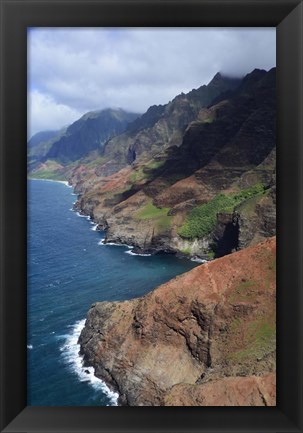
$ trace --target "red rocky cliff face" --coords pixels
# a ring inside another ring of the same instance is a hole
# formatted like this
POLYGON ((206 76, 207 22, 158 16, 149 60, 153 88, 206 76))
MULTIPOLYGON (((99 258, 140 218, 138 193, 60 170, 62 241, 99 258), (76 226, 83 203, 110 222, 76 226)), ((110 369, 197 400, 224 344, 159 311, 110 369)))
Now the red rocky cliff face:
POLYGON ((230 377, 212 381, 204 384, 196 385, 181 384, 175 386, 165 395, 164 404, 168 406, 259 406, 276 406, 276 373, 270 373, 262 376, 230 377))
POLYGON ((85 327, 80 336, 81 351, 87 363, 95 367, 96 375, 120 392, 120 404, 137 405, 234 405, 238 406, 261 405, 275 405, 275 298, 276 294, 275 275, 275 257, 276 239, 273 237, 257 245, 202 265, 162 285, 144 297, 130 301, 94 304, 89 312, 85 327))

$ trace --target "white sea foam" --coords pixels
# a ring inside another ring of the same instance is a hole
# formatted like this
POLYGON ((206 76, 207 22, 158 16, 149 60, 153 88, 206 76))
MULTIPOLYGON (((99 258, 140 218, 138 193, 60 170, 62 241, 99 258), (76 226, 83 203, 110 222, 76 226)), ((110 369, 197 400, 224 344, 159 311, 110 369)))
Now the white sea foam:
POLYGON ((136 253, 130 250, 131 251, 127 251, 124 253, 129 254, 135 256, 141 256, 145 257, 150 256, 153 254, 145 253, 147 254, 141 253, 136 253))
POLYGON ((64 184, 68 187, 71 188, 73 188, 72 184, 71 186, 67 181, 56 181, 64 184))
MULTIPOLYGON (((83 218, 87 218, 87 215, 84 215, 77 211, 76 214, 78 216, 83 218)), ((71 210, 73 210, 72 208, 71 210)))
POLYGON ((105 238, 101 239, 98 243, 98 245, 102 245, 105 246, 109 245, 110 246, 127 247, 129 249, 133 249, 134 247, 130 245, 120 243, 108 242, 104 242, 105 240, 105 238))
POLYGON ((90 229, 93 231, 97 231, 98 224, 96 224, 92 222, 92 224, 94 224, 92 228, 90 229))
POLYGON ((81 382, 88 382, 95 390, 100 390, 107 395, 111 402, 112 406, 117 406, 118 397, 119 397, 118 393, 111 391, 104 382, 97 378, 94 374, 94 367, 89 367, 83 366, 83 357, 79 355, 80 347, 78 343, 78 339, 83 328, 85 323, 85 319, 75 323, 72 327, 71 333, 67 335, 61 336, 65 340, 63 345, 61 346, 60 350, 65 363, 69 365, 72 370, 76 373, 78 377, 81 382))
POLYGON ((29 344, 28 346, 27 344, 27 349, 33 349, 33 345, 29 344))
POLYGON ((68 187, 72 188, 74 186, 70 185, 69 185, 68 181, 64 181, 49 179, 43 179, 35 178, 31 178, 31 180, 38 180, 50 182, 54 182, 61 183, 67 186, 68 187))
POLYGON ((207 262, 207 260, 197 257, 193 257, 192 256, 191 261, 199 263, 203 263, 207 262))

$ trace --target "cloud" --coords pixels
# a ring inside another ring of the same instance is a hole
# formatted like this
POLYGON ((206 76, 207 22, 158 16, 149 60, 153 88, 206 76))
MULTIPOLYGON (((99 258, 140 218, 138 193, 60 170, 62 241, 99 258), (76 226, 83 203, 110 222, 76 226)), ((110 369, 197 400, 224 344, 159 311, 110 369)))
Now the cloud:
POLYGON ((44 110, 32 112, 32 107, 46 104, 53 125, 58 117, 58 127, 62 126, 58 113, 62 113, 62 122, 72 117, 72 113, 83 113, 92 110, 110 107, 120 107, 130 111, 143 112, 151 105, 166 103, 182 91, 186 92, 209 82, 216 72, 220 71, 231 75, 242 76, 256 68, 270 69, 276 64, 275 41, 275 28, 240 28, 236 29, 218 28, 148 28, 144 29, 102 28, 82 28, 78 29, 52 28, 32 28, 28 34, 28 59, 29 81, 28 85, 30 97, 34 102, 30 107, 30 132, 37 131, 40 126, 47 124, 47 119, 43 119, 44 110))
POLYGON ((39 131, 48 130, 55 130, 59 129, 63 126, 68 125, 76 120, 80 117, 80 112, 66 105, 60 103, 56 103, 50 96, 39 93, 39 91, 32 91, 28 101, 28 125, 34 125, 30 128, 32 129, 30 136, 39 131))

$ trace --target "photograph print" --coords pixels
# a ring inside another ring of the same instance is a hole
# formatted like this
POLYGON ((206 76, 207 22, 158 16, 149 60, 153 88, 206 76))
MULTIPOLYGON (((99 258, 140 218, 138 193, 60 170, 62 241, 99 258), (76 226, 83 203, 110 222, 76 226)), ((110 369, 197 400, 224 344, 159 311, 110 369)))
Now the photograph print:
POLYGON ((276 406, 276 27, 248 28, 92 28, 28 27, 28 131, 27 154, 28 190, 27 367, 27 405, 35 406, 276 406))

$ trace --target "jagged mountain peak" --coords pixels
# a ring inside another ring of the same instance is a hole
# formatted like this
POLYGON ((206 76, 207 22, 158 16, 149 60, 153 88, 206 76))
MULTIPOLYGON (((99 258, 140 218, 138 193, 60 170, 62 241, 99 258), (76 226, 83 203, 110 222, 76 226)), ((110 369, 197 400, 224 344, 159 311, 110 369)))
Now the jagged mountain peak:
POLYGON ((210 85, 222 80, 223 78, 222 74, 220 73, 222 72, 217 72, 214 76, 210 81, 208 84, 209 85, 210 85))
POLYGON ((108 108, 99 109, 99 110, 90 111, 86 113, 79 119, 78 118, 79 121, 84 120, 96 118, 101 116, 105 117, 106 116, 112 116, 116 117, 132 115, 133 114, 137 117, 140 114, 135 113, 131 113, 119 107, 117 108, 108 107, 108 108))
MULTIPOLYGON (((194 119, 200 109, 207 106, 212 103, 212 101, 222 93, 234 89, 240 84, 241 80, 238 78, 225 77, 219 71, 207 85, 203 85, 196 89, 193 89, 187 93, 182 92, 173 98, 173 100, 163 105, 152 105, 144 114, 129 125, 127 129, 131 132, 138 132, 146 128, 154 127, 164 116, 170 124, 173 118, 173 127, 182 130, 194 119)), ((168 130, 170 127, 168 124, 168 130)))
POLYGON ((40 146, 43 152, 39 156, 36 161, 31 162, 44 162, 48 160, 55 160, 60 163, 67 164, 77 160, 87 155, 92 151, 99 151, 106 142, 113 137, 124 132, 130 122, 137 118, 140 114, 128 112, 120 108, 106 108, 99 110, 91 111, 86 113, 80 118, 74 122, 62 133, 57 135, 50 144, 50 146, 43 146, 43 142, 40 146))
POLYGON ((235 86, 240 83, 240 82, 243 77, 244 76, 236 76, 224 73, 219 71, 214 76, 210 81, 207 86, 211 87, 212 86, 220 86, 228 84, 234 83, 235 86))

